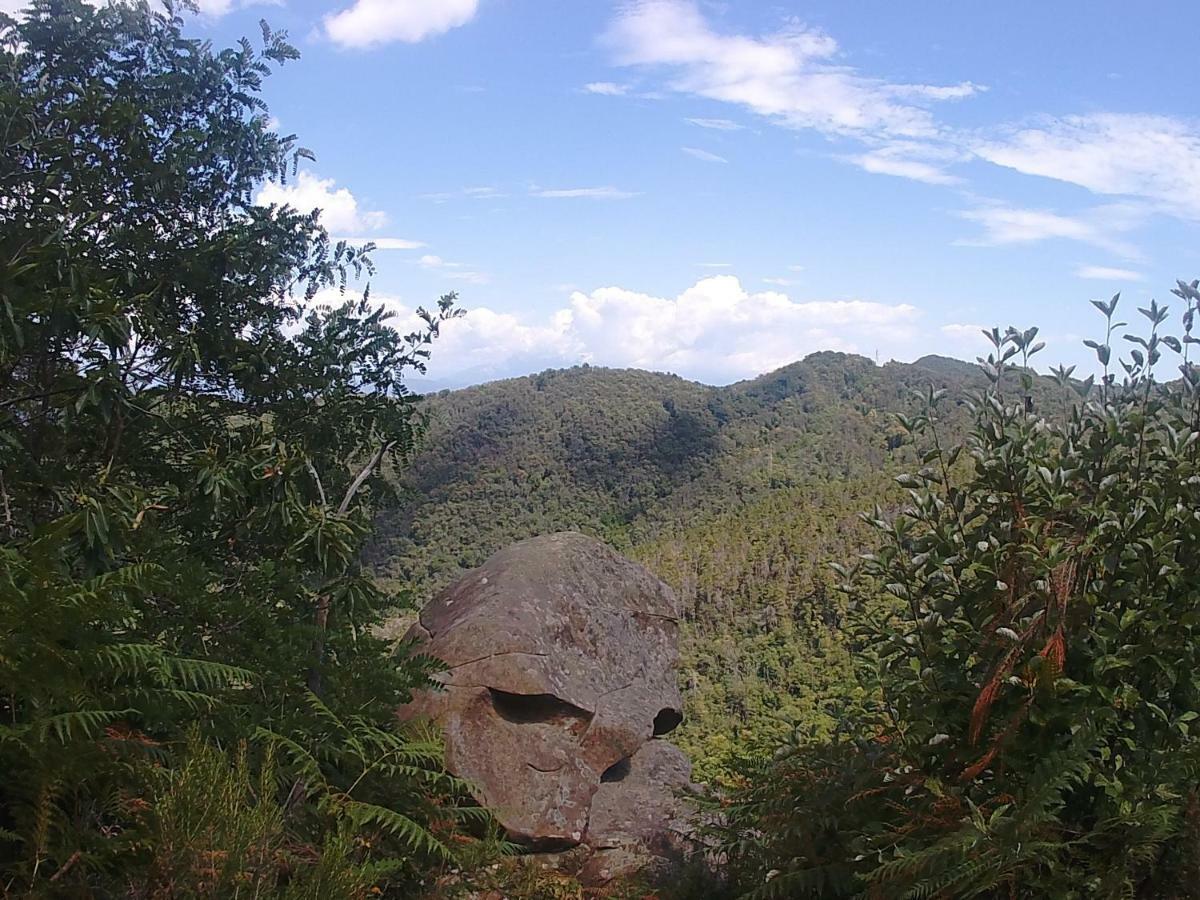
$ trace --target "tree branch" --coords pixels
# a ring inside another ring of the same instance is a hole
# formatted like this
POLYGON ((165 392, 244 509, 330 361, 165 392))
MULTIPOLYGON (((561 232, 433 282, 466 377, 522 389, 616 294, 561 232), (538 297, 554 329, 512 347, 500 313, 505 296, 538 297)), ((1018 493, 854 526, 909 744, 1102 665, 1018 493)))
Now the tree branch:
POLYGON ((328 504, 326 494, 322 482, 316 469, 310 459, 306 463, 308 469, 314 480, 319 496, 322 508, 326 508, 328 504))
POLYGON ((396 442, 390 441, 380 446, 367 464, 359 473, 348 488, 337 510, 338 515, 345 515, 354 497, 386 454, 395 446, 396 442))

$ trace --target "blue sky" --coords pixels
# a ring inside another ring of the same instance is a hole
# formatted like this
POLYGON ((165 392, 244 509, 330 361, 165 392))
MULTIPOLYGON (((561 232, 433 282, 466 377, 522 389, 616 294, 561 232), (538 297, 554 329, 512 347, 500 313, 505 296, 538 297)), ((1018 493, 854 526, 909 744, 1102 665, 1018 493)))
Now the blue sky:
POLYGON ((287 0, 265 5, 208 0, 192 29, 224 42, 255 33, 260 16, 289 32, 304 56, 270 80, 267 98, 283 132, 295 132, 318 156, 296 184, 267 187, 262 199, 321 208, 334 235, 378 240, 373 293, 404 315, 451 289, 470 313, 446 332, 430 368, 431 383, 457 385, 579 362, 660 369, 715 384, 752 376, 824 348, 906 360, 932 352, 971 358, 981 349, 975 325, 1038 324, 1049 342, 1045 361, 1086 362, 1078 341, 1100 324, 1087 300, 1121 291, 1131 300, 1167 299, 1175 278, 1200 278, 1200 77, 1188 50, 1200 28, 1200 4, 1193 2, 1029 2, 709 2, 698 0, 287 0))

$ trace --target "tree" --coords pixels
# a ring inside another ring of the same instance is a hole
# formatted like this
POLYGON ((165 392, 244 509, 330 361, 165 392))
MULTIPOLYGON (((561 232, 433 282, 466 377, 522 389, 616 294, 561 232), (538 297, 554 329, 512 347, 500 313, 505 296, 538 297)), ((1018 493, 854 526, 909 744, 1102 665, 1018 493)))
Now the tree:
POLYGON ((870 703, 846 721, 833 742, 798 742, 752 772, 750 785, 731 805, 728 845, 747 889, 755 896, 1170 898, 1196 896, 1200 797, 1196 789, 1200 747, 1194 728, 1200 716, 1200 576, 1200 369, 1189 359, 1200 284, 1180 282, 1174 292, 1184 303, 1182 336, 1165 334, 1168 310, 1154 302, 1140 311, 1146 332, 1125 334, 1126 323, 1115 321, 1119 298, 1095 303, 1107 322, 1105 340, 1090 343, 1105 374, 1079 382, 1068 368, 1054 371, 1058 390, 1071 401, 1066 416, 1043 416, 1030 401, 1036 380, 1029 361, 1041 349, 1036 330, 988 333, 995 350, 981 363, 990 387, 971 401, 976 423, 964 446, 947 446, 939 427, 945 392, 929 390, 923 412, 901 425, 928 447, 922 468, 901 478, 908 504, 895 515, 879 509, 866 517, 880 535, 881 549, 844 574, 857 614, 857 635, 870 703), (1155 377, 1166 352, 1180 357, 1179 378, 1161 384, 1155 377), (1120 335, 1132 346, 1115 374, 1113 341, 1120 335))
POLYGON ((263 24, 260 50, 248 41, 222 51, 183 36, 181 17, 137 2, 94 7, 80 0, 35 0, 22 22, 0 15, 0 371, 0 698, 0 884, 82 889, 137 846, 126 802, 147 783, 142 766, 199 721, 207 739, 227 744, 254 733, 293 750, 289 825, 317 844, 354 802, 353 827, 380 833, 379 852, 445 853, 429 823, 451 817, 455 784, 391 725, 391 710, 427 678, 428 661, 393 655, 370 631, 381 610, 395 604, 357 564, 386 464, 403 464, 422 426, 420 411, 402 379, 422 367, 442 322, 455 314, 453 294, 442 298, 417 331, 402 336, 368 297, 341 300, 351 277, 373 273, 368 250, 330 241, 315 211, 257 206, 253 194, 266 179, 286 180, 310 153, 270 128, 261 93, 271 69, 297 57, 284 36, 263 24), (392 768, 394 779, 363 800, 361 767, 392 768), (376 749, 376 757, 346 764, 348 744, 376 749), (298 802, 317 791, 324 802, 298 802))

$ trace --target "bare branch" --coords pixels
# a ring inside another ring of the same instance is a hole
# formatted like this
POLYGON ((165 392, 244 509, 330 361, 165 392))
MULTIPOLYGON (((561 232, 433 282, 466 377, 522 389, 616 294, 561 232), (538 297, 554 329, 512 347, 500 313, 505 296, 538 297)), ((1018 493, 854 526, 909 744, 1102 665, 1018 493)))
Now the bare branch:
POLYGON ((336 512, 340 515, 346 514, 354 497, 386 454, 394 447, 396 442, 392 441, 382 445, 358 474, 347 490, 336 512))
POLYGON ((321 480, 316 469, 310 459, 306 463, 308 469, 313 478, 317 488, 322 508, 326 508, 328 504, 326 494, 321 480))

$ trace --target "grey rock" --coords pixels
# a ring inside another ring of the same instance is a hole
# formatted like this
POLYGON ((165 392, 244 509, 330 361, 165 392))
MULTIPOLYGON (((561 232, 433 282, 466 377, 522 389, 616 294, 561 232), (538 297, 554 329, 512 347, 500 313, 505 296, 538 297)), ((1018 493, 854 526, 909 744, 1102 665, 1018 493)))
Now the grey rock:
POLYGON ((583 869, 590 881, 608 880, 599 873, 626 873, 652 856, 674 857, 683 847, 688 809, 675 793, 689 785, 690 767, 684 754, 660 738, 682 721, 681 698, 676 684, 678 609, 673 592, 645 568, 622 557, 601 542, 577 533, 560 533, 520 542, 504 550, 436 595, 407 636, 449 666, 440 677, 444 690, 424 692, 399 711, 401 717, 430 716, 444 728, 448 769, 472 784, 477 801, 493 810, 512 838, 536 850, 561 851, 581 845, 593 852, 583 869))

